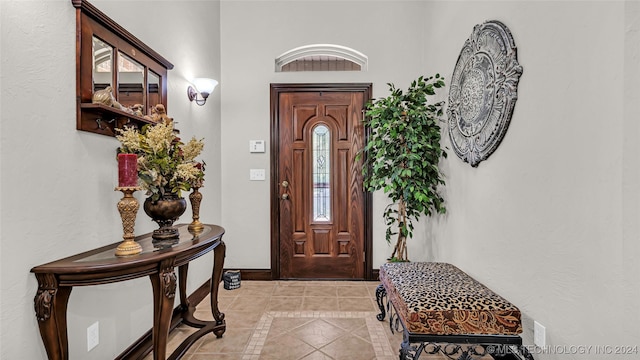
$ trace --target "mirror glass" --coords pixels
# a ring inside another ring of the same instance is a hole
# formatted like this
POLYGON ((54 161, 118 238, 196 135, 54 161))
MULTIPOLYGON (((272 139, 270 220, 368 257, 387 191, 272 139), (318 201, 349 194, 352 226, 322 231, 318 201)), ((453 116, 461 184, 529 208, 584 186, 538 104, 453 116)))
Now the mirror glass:
POLYGON ((126 107, 130 108, 136 105, 144 105, 144 68, 142 65, 121 52, 118 52, 118 94, 117 99, 120 104, 126 107))
POLYGON ((160 94, 160 76, 149 69, 148 74, 148 107, 151 107, 161 103, 162 102, 160 94))
POLYGON ((112 84, 113 54, 113 48, 109 45, 98 38, 94 36, 93 39, 93 52, 93 91, 101 90, 112 84))

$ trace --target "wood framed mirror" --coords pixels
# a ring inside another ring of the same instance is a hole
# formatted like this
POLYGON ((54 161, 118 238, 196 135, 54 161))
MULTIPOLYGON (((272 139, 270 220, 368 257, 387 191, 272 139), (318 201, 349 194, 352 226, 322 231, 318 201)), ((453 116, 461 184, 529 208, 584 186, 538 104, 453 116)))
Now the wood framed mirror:
POLYGON ((86 0, 70 0, 76 9, 76 27, 77 129, 110 136, 116 135, 115 128, 127 125, 140 127, 147 123, 154 123, 147 116, 151 115, 152 108, 161 103, 167 110, 167 72, 173 68, 172 64, 86 0), (105 101, 94 101, 94 97, 101 98, 105 101))

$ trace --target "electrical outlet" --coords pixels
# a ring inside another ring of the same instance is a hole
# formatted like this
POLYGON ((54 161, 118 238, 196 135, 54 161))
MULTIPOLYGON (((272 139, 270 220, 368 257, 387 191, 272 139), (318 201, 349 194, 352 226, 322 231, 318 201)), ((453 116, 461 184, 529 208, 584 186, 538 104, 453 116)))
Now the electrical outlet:
POLYGON ((87 351, 91 351, 94 348, 99 344, 99 322, 95 322, 94 324, 90 325, 87 329, 87 351))
POLYGON ((545 327, 536 321, 534 321, 534 344, 539 347, 544 347, 546 342, 546 331, 545 327))

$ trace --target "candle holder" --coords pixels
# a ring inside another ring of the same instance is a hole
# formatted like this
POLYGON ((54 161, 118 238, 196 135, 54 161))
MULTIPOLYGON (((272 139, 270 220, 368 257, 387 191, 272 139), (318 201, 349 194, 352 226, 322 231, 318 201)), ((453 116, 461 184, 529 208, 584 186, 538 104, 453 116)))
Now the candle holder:
POLYGON ((117 207, 122 219, 123 231, 124 232, 123 237, 124 241, 116 247, 115 256, 126 256, 135 255, 141 253, 142 249, 141 245, 134 241, 134 226, 137 212, 139 208, 139 204, 137 200, 133 195, 134 192, 141 189, 140 187, 116 187, 114 191, 121 191, 124 195, 122 199, 118 202, 117 207))
POLYGON ((192 217, 193 221, 188 225, 188 231, 197 233, 201 232, 204 228, 203 224, 199 220, 199 214, 200 206, 202 198, 202 194, 198 191, 200 187, 193 187, 193 192, 189 195, 189 199, 191 203, 192 209, 192 217))

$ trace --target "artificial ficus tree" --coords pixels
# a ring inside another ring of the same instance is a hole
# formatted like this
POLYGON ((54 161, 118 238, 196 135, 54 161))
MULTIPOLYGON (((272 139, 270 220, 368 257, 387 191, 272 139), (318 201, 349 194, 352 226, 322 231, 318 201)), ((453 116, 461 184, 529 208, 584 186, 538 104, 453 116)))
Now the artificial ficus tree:
POLYGON ((444 200, 438 191, 445 183, 439 167, 440 158, 446 157, 446 152, 440 147, 441 133, 440 124, 443 113, 444 101, 429 103, 429 98, 436 95, 436 90, 445 86, 444 79, 438 74, 427 78, 421 76, 412 82, 406 93, 389 83, 390 95, 371 102, 365 108, 365 124, 371 129, 369 139, 364 149, 365 156, 363 170, 364 186, 368 191, 383 190, 392 202, 386 206, 383 215, 386 225, 386 239, 389 244, 393 235, 398 235, 390 261, 408 261, 406 241, 413 236, 413 220, 417 220, 422 214, 428 216, 435 212, 440 214, 445 212, 444 200))

